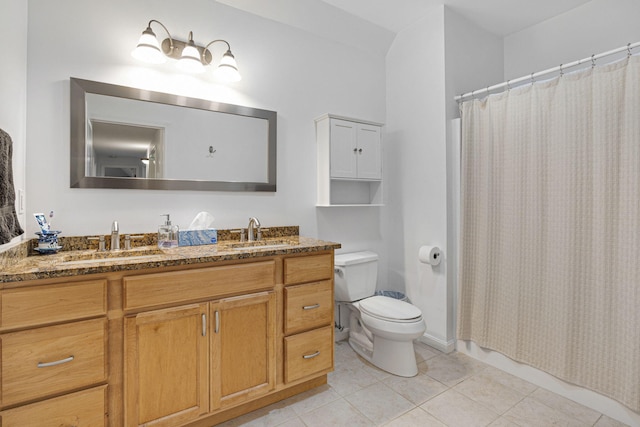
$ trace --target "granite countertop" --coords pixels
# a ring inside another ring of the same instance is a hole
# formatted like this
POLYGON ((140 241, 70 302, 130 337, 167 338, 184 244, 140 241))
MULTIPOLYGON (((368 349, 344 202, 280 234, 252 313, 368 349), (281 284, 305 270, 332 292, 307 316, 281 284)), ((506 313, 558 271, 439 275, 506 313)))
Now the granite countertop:
POLYGON ((3 267, 0 273, 0 283, 14 282, 120 271, 132 271, 153 268, 186 265, 244 259, 248 258, 314 252, 340 248, 341 244, 300 236, 285 236, 273 238, 267 238, 257 242, 242 242, 231 240, 219 241, 216 245, 186 246, 169 249, 159 249, 156 245, 141 246, 129 250, 98 252, 94 249, 64 251, 48 255, 31 255, 17 259, 12 263, 3 267))

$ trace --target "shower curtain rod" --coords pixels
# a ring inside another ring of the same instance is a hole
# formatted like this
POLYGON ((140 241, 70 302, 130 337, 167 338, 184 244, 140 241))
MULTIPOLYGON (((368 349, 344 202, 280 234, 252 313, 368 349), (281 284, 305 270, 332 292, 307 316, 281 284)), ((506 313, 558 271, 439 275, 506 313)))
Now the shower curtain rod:
POLYGON ((631 49, 640 46, 640 42, 630 43, 625 46, 585 58, 569 63, 558 66, 515 79, 508 80, 505 82, 459 95, 454 98, 458 103, 468 98, 472 98, 477 95, 490 93, 492 91, 506 87, 510 88, 512 84, 516 84, 530 80, 533 83, 536 78, 541 76, 559 71, 562 73, 564 69, 576 66, 590 61, 594 67, 595 65, 595 60, 627 50, 626 51, 631 55, 631 49))

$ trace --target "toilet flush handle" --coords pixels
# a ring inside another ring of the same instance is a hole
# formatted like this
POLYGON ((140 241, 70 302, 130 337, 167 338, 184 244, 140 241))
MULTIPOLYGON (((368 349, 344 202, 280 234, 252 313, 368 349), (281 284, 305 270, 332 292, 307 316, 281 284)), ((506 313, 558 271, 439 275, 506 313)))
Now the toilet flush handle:
POLYGON ((343 278, 344 276, 344 272, 342 268, 340 267, 334 267, 334 273, 338 275, 339 277, 343 278))

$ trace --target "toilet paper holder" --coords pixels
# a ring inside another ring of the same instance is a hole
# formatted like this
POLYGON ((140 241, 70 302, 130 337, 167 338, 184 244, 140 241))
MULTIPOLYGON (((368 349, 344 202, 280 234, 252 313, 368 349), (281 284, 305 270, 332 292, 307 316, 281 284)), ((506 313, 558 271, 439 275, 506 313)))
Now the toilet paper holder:
POLYGON ((442 254, 440 248, 437 246, 423 246, 419 248, 419 253, 418 255, 420 262, 433 266, 437 266, 441 262, 442 254))

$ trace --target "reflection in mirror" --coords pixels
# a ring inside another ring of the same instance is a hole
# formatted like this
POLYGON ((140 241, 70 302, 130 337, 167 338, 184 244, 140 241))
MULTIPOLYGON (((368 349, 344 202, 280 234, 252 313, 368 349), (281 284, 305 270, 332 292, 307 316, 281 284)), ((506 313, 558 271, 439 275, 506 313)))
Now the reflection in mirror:
POLYGON ((97 177, 159 178, 163 178, 163 166, 164 128, 134 125, 123 123, 112 123, 89 118, 88 123, 88 129, 86 139, 86 176, 97 177))
POLYGON ((275 112, 100 83, 71 78, 71 186, 83 188, 124 188, 248 191, 275 191, 276 117, 275 112))

